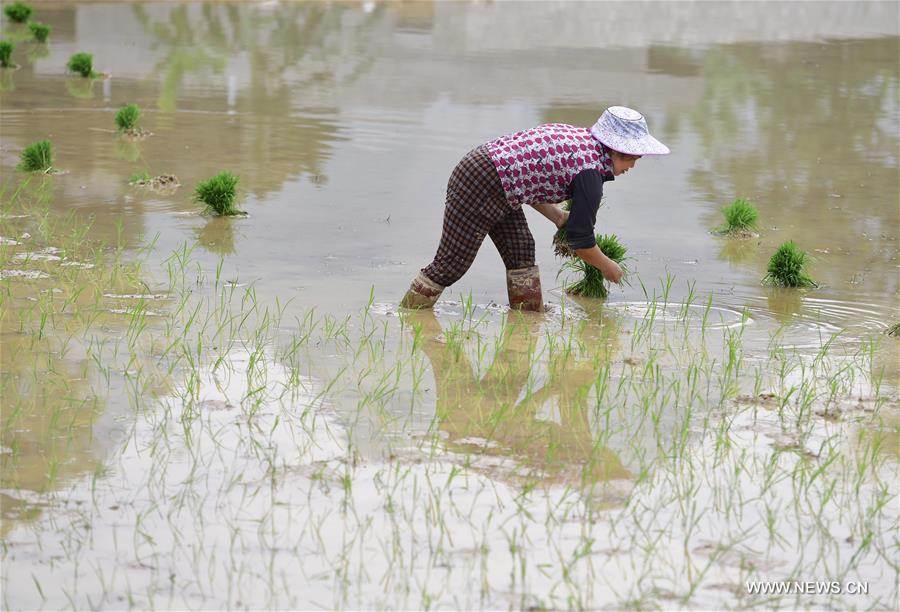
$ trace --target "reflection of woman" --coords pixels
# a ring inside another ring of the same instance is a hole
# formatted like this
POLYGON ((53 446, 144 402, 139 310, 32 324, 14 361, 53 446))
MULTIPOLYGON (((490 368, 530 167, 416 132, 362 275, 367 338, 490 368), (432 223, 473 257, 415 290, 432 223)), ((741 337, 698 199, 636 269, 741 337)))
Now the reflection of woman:
POLYGON ((621 268, 596 246, 594 228, 604 183, 628 171, 642 155, 668 154, 668 148, 651 136, 643 115, 631 109, 617 106, 607 109, 591 129, 562 124, 547 124, 504 136, 477 147, 465 155, 453 171, 448 182, 442 234, 435 258, 415 278, 400 305, 412 308, 431 307, 445 288, 460 279, 470 267, 485 237, 490 236, 501 255, 507 271, 507 288, 511 307, 541 311, 542 303, 539 271, 535 264, 534 241, 521 206, 530 205, 559 227, 566 227, 569 246, 579 258, 598 268, 607 279, 618 283, 622 275, 621 268), (556 203, 572 199, 571 213, 561 210, 556 203))
POLYGON ((581 469, 583 481, 590 482, 631 477, 616 454, 608 448, 596 443, 587 416, 587 398, 595 379, 593 362, 576 362, 571 355, 563 355, 551 365, 548 379, 542 387, 533 392, 527 388, 523 398, 519 399, 529 380, 538 321, 512 320, 504 327, 496 355, 484 376, 477 377, 465 353, 438 341, 443 331, 432 311, 423 311, 406 320, 421 326, 422 348, 431 363, 436 385, 436 411, 439 428, 448 434, 448 444, 460 451, 510 455, 552 477, 563 473, 573 466, 581 469), (539 418, 542 408, 554 398, 558 407, 558 421, 539 418))

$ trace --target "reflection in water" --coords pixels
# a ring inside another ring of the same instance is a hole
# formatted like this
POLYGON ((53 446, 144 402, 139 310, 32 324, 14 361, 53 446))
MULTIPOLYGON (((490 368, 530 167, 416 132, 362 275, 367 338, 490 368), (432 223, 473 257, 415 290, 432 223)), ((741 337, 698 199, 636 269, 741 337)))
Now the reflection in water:
MULTIPOLYGON (((0 538, 14 527, 16 520, 34 518, 38 512, 29 502, 31 494, 62 489, 72 479, 94 472, 102 465, 94 453, 93 423, 106 407, 94 394, 86 374, 88 359, 56 359, 62 347, 36 351, 30 336, 13 332, 8 323, 4 325, 0 358, 0 385, 2 389, 3 421, 0 431, 0 487, 7 493, 1 497, 3 521, 0 538), (25 493, 21 499, 14 495, 20 491, 25 493)), ((59 344, 55 339, 49 341, 55 345, 59 344)))
POLYGON ((33 64, 37 61, 46 57, 49 55, 49 48, 46 42, 42 43, 32 43, 31 47, 28 52, 27 56, 29 64, 33 64))
POLYGON ((192 49, 188 50, 180 49, 175 49, 163 60, 157 66, 157 70, 164 72, 160 94, 157 103, 158 108, 163 111, 171 112, 176 110, 179 90, 184 77, 195 73, 199 73, 208 68, 218 73, 224 68, 224 60, 210 55, 201 49, 192 49))
POLYGON ((0 68, 0 91, 5 92, 10 92, 15 91, 14 69, 4 69, 0 68))
POLYGON ((719 253, 719 257, 724 260, 737 264, 746 263, 753 260, 757 254, 760 241, 755 237, 749 238, 725 237, 721 239, 722 245, 719 253))
MULTIPOLYGON (((431 364, 436 383, 438 428, 447 434, 448 447, 458 452, 512 457, 533 471, 530 475, 550 482, 573 481, 585 484, 632 477, 616 453, 604 443, 603 433, 589 422, 588 398, 596 381, 595 368, 603 366, 592 361, 579 361, 574 353, 577 349, 560 345, 552 339, 548 376, 536 389, 532 365, 537 362, 538 331, 543 319, 512 313, 500 335, 493 359, 482 376, 478 375, 464 350, 465 334, 457 325, 444 330, 431 310, 406 315, 417 327, 418 341, 431 364)), ((588 339, 583 335, 589 325, 581 325, 579 341, 588 339)))
POLYGON ((131 162, 138 161, 141 157, 141 149, 138 141, 121 136, 116 139, 115 149, 116 147, 116 156, 120 159, 131 162))
POLYGON ((863 451, 869 450, 874 455, 881 455, 895 462, 900 462, 900 413, 896 400, 893 405, 886 409, 881 410, 881 417, 882 427, 878 429, 866 427, 854 427, 855 431, 853 438, 854 446, 863 451))
POLYGON ((897 293, 897 274, 878 274, 878 268, 895 267, 898 252, 896 233, 900 225, 898 155, 898 63, 900 37, 887 37, 863 40, 838 40, 825 43, 785 43, 760 46, 743 44, 710 48, 702 57, 703 95, 691 115, 691 124, 679 126, 699 136, 705 154, 690 177, 692 186, 712 204, 711 221, 720 204, 737 196, 751 196, 759 206, 763 240, 770 244, 789 236, 802 245, 826 249, 834 254, 816 270, 825 284, 843 287, 861 263, 842 255, 851 254, 865 260, 863 272, 875 271, 864 278, 859 289, 897 293))
POLYGON ((96 79, 88 77, 74 77, 65 79, 66 89, 71 96, 81 99, 94 99, 94 83, 96 79))
POLYGON ((210 252, 219 255, 229 255, 234 253, 235 249, 234 228, 232 224, 235 220, 226 218, 215 217, 208 220, 204 226, 196 231, 197 242, 204 248, 210 252))
POLYGON ((769 288, 767 291, 767 299, 768 309, 775 318, 784 324, 789 324, 794 322, 803 315, 804 309, 803 297, 804 291, 799 289, 785 288, 769 288))
POLYGON ((53 177, 34 177, 0 194, 0 236, 17 238, 16 243, 6 242, 0 249, 0 269, 19 267, 42 274, 38 280, 13 279, 0 283, 0 483, 1 538, 20 520, 32 520, 53 496, 39 497, 63 489, 74 481, 101 474, 106 457, 129 419, 129 399, 123 396, 130 375, 139 370, 153 381, 140 390, 141 397, 152 392, 159 381, 153 361, 143 355, 124 363, 118 344, 137 328, 151 335, 142 301, 114 297, 145 293, 148 287, 137 264, 125 264, 118 257, 121 253, 96 248, 84 239, 90 228, 75 221, 74 216, 56 217, 44 208, 53 190, 53 177))
POLYGON ((134 14, 140 23, 151 33, 158 43, 162 43, 169 51, 168 55, 156 65, 156 70, 163 73, 162 85, 157 105, 160 110, 171 112, 177 109, 177 100, 181 85, 186 76, 202 72, 207 68, 220 73, 226 63, 224 58, 210 54, 200 46, 203 31, 190 23, 187 5, 181 5, 174 8, 168 15, 168 22, 152 20, 145 8, 139 4, 133 7, 134 14))
POLYGON ((316 99, 330 100, 335 89, 354 81, 373 56, 368 52, 346 56, 342 32, 351 25, 349 36, 365 47, 371 37, 367 30, 378 16, 373 13, 356 24, 343 18, 349 7, 333 7, 315 3, 290 3, 262 11, 247 5, 204 5, 200 8, 181 5, 161 14, 158 10, 152 14, 140 5, 133 7, 135 16, 156 44, 166 49, 168 54, 156 64, 155 71, 162 75, 162 88, 157 106, 164 111, 176 111, 184 80, 209 71, 229 74, 225 108, 219 99, 205 99, 200 106, 203 110, 253 115, 234 124, 244 129, 237 133, 223 129, 221 116, 205 129, 198 118, 190 131, 206 133, 204 147, 214 150, 240 150, 247 158, 247 163, 240 163, 243 182, 259 197, 280 189, 285 180, 304 175, 319 184, 326 182, 323 163, 330 155, 329 143, 337 138, 336 122, 327 118, 338 112, 329 102, 316 104, 316 99), (298 109, 306 115, 299 121, 298 109))

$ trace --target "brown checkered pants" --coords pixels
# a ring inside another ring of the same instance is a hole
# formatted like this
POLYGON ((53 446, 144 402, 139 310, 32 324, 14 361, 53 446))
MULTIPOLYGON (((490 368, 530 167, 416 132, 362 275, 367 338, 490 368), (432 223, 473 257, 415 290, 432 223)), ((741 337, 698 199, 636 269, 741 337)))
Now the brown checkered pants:
POLYGON ((447 287, 459 280, 469 268, 486 236, 490 236, 500 254, 507 270, 533 266, 535 259, 535 243, 527 224, 524 212, 521 208, 514 209, 507 203, 503 189, 486 147, 482 145, 467 153, 454 169, 448 182, 442 233, 435 259, 421 271, 435 283, 447 287))

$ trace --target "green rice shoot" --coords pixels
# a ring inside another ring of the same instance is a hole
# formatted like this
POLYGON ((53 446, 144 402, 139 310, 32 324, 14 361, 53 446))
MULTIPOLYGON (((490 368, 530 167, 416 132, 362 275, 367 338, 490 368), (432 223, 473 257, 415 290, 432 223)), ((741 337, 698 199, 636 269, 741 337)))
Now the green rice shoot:
POLYGON ((806 265, 808 261, 808 254, 797 247, 793 241, 787 241, 780 246, 768 263, 767 273, 763 279, 763 284, 772 286, 794 288, 801 288, 818 287, 817 283, 810 278, 806 271, 806 265))
POLYGON ((34 39, 37 41, 42 43, 46 41, 51 31, 51 27, 49 25, 39 22, 31 21, 28 25, 34 39))
POLYGON ((17 168, 26 172, 40 172, 47 173, 52 170, 52 144, 47 140, 42 140, 34 143, 25 148, 21 154, 21 161, 17 168))
POLYGON ((11 21, 18 23, 25 23, 33 12, 30 6, 21 2, 15 2, 10 4, 9 4, 4 8, 4 12, 11 21))
POLYGON ((129 104, 118 110, 114 118, 119 131, 124 132, 137 132, 140 130, 139 125, 139 121, 141 113, 140 107, 134 104, 129 104))
POLYGON ((95 76, 92 65, 93 55, 88 53, 80 52, 72 55, 67 64, 67 69, 71 72, 77 73, 86 78, 95 76))
POLYGON ((246 213, 234 207, 238 177, 230 172, 224 171, 198 184, 193 195, 193 199, 206 205, 204 213, 210 213, 222 216, 242 215, 246 213))
POLYGON ((10 68, 15 66, 11 61, 11 56, 14 46, 11 42, 4 40, 0 40, 0 67, 5 68, 10 68))
MULTIPOLYGON (((606 298, 608 294, 607 283, 599 269, 579 258, 574 258, 566 262, 565 267, 580 273, 580 279, 566 287, 566 292, 571 294, 594 298, 606 298)), ((626 257, 627 248, 621 244, 615 234, 596 236, 597 245, 604 254, 618 264, 622 265, 623 271, 626 271, 623 263, 626 257)))
POLYGON ((721 209, 725 219, 725 224, 719 228, 719 232, 726 234, 738 234, 749 233, 757 227, 758 212, 755 206, 749 201, 743 198, 737 198, 728 206, 721 209))
POLYGON ((130 176, 128 180, 128 184, 139 184, 147 182, 153 178, 145 171, 143 172, 135 173, 130 176))

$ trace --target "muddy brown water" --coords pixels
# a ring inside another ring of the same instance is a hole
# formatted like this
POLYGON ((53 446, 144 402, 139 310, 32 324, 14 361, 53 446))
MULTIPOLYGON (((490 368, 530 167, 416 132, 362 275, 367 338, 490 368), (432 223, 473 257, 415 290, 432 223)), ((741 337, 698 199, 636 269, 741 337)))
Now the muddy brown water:
MULTIPOLYGON (((23 177, 15 169, 21 149, 37 139, 52 139, 59 174, 46 177, 53 215, 71 212, 92 223, 91 240, 114 242, 120 231, 130 250, 156 240, 145 266, 161 285, 164 260, 185 241, 197 245, 192 256, 211 274, 222 257, 222 278, 254 286, 260 302, 286 304, 287 321, 311 308, 340 317, 356 314, 374 296, 376 315, 392 320, 409 281, 434 253, 440 230, 444 187, 455 162, 470 148, 498 135, 549 121, 589 126, 606 106, 622 104, 640 109, 672 155, 639 161, 634 169, 607 186, 596 229, 617 234, 631 254, 632 284, 611 290, 602 341, 627 347, 632 326, 647 315, 647 294, 661 296, 667 277, 673 278, 668 299, 675 306, 693 291, 699 309, 712 294, 714 322, 725 331, 747 319, 743 340, 749 362, 767 363, 773 338, 812 357, 833 333, 850 347, 875 339, 900 319, 897 298, 900 279, 900 9, 896 3, 353 3, 39 3, 36 16, 53 27, 47 46, 26 42, 19 26, 3 21, 4 36, 18 41, 13 58, 22 68, 0 74, 0 171, 5 185, 23 177), (760 286, 769 256, 788 238, 809 252, 818 290, 784 291, 760 286), (250 213, 247 219, 204 218, 190 196, 197 181, 227 169, 240 176, 238 207, 250 213), (721 208, 737 197, 749 198, 760 210, 759 237, 733 240, 715 235, 721 208), (140 104, 148 137, 134 142, 112 134, 114 110, 127 103, 140 104), (76 51, 89 51, 106 78, 83 80, 64 73, 65 62, 76 51), (131 174, 177 175, 181 187, 161 193, 127 184, 131 174)), ((433 415, 448 453, 479 452, 485 460, 473 480, 509 505, 528 470, 542 472, 542 486, 564 486, 580 479, 618 482, 599 505, 620 508, 641 475, 623 442, 598 445, 582 412, 591 371, 570 370, 574 388, 547 378, 559 414, 549 420, 539 409, 544 397, 523 395, 523 348, 515 344, 496 358, 495 379, 480 380, 469 365, 448 361, 438 345, 425 345, 428 371, 440 392, 429 413, 365 438, 366 427, 355 430, 354 448, 374 461, 394 436, 421 435, 433 415), (525 417, 498 428, 499 415, 511 406, 525 417), (590 476, 573 470, 590 456, 590 476)), ((16 469, 2 477, 3 538, 24 556, 4 561, 5 604, 16 609, 41 605, 39 590, 10 587, 45 575, 47 561, 26 534, 35 521, 78 520, 78 508, 58 511, 44 497, 49 455, 66 452, 71 459, 53 468, 59 490, 104 478, 114 494, 122 466, 147 470, 146 454, 119 446, 135 420, 127 405, 80 404, 71 411, 72 440, 42 442, 41 407, 65 401, 65 392, 17 386, 33 427, 16 469)), ((135 605, 424 605, 425 599, 392 600, 369 585, 341 597, 321 578, 312 578, 309 596, 277 598, 240 572, 235 584, 250 584, 250 594, 212 594, 198 577, 193 591, 146 597, 166 581, 139 563, 143 543, 128 566, 142 594, 135 605)), ((453 300, 470 293, 477 307, 495 319, 507 301, 502 262, 487 242, 469 273, 447 292, 435 318, 419 321, 432 339, 462 311, 453 300)), ((571 604, 537 579, 534 601, 496 587, 457 599, 446 591, 434 600, 445 606, 571 604)), ((564 300, 550 241, 556 228, 529 209, 551 321, 564 300)), ((98 559, 120 555, 116 525, 148 518, 133 498, 126 512, 110 493, 93 529, 101 532, 98 559)), ((885 372, 885 393, 897 395, 899 343, 886 339, 873 359, 885 372)), ((83 369, 78 350, 59 362, 71 371, 66 393, 89 394, 98 376, 83 369)), ((467 585, 487 541, 462 537, 457 563, 471 570, 447 584, 467 585)), ((309 465, 325 465, 346 450, 346 439, 317 434, 309 465)), ((863 439, 885 437, 878 449, 897 461, 896 417, 886 432, 863 429, 847 434, 850 448, 863 439)), ((3 375, 19 373, 13 358, 29 344, 3 333, 3 375)), ((782 449, 806 447, 771 424, 752 434, 782 449)), ((228 393, 205 398, 212 425, 232 419, 228 393)), ((722 605, 734 580, 720 577, 694 602, 722 605)), ((43 281, 13 275, 3 276, 20 299, 43 281)), ((613 528, 607 542, 623 582, 635 557, 615 551, 613 528)), ((360 508, 379 481, 371 465, 361 470, 360 508)), ((282 525, 305 494, 284 496, 273 511, 282 525)), ((575 601, 613 605, 632 601, 627 592, 575 601)), ((873 584, 890 584, 892 568, 874 563, 873 584)), ((335 565, 343 544, 329 541, 319 555, 335 565)), ((254 559, 278 548, 270 542, 247 545, 254 559)), ((324 570, 302 560, 290 568, 314 577, 324 570)), ((695 557, 714 556, 715 545, 695 541, 695 557)), ((420 501, 401 482, 399 507, 420 501)), ((493 508, 477 493, 470 503, 476 514, 493 508)), ((312 521, 340 530, 337 520, 324 512, 312 521)), ((309 493, 324 508, 337 503, 327 493, 309 493)), ((887 588, 874 605, 896 600, 896 586, 887 588)), ((321 479, 288 462, 295 478, 321 479)), ((157 485, 169 496, 181 473, 157 485)), ((339 366, 325 359, 317 372, 323 378, 339 366)), ((47 555, 65 557, 62 535, 47 555)), ((243 500, 231 491, 221 499, 239 508, 243 500)), ((124 324, 107 323, 110 334, 123 334, 124 324)), ((129 301, 106 298, 111 312, 129 301)), ((72 494, 74 506, 88 505, 91 499, 72 494)), ((162 384, 154 393, 167 398, 172 386, 162 384)), ((210 527, 210 541, 229 537, 210 527)), ((674 306, 657 314, 677 320, 674 306)), ((558 533, 574 542, 575 527, 558 533)), ((163 549, 178 543, 157 535, 163 549)), ((310 379, 311 398, 322 383, 310 379)), ((816 435, 834 435, 824 423, 816 435)))

